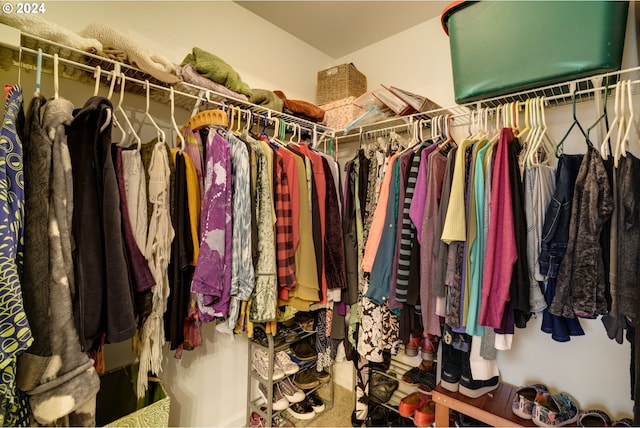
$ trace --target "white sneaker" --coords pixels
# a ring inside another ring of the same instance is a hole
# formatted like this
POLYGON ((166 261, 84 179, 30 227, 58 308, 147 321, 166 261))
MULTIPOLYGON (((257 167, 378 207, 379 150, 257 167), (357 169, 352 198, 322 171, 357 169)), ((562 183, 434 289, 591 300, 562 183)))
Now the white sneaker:
POLYGON ((303 401, 305 398, 305 394, 303 390, 296 386, 292 383, 290 378, 286 378, 278 383, 278 386, 280 390, 290 403, 295 403, 303 401))
POLYGON ((292 361, 288 354, 284 351, 280 351, 276 353, 275 358, 276 365, 278 365, 286 375, 291 375, 297 373, 300 369, 299 365, 292 361))
MULTIPOLYGON (((269 380, 269 357, 267 352, 259 349, 256 349, 254 353, 252 362, 252 366, 257 373, 265 380, 269 380)), ((281 367, 274 361, 273 366, 273 375, 272 380, 275 381, 279 380, 285 377, 285 374, 281 367)))
MULTIPOLYGON (((281 392, 277 384, 273 386, 273 390, 272 409, 275 411, 281 411, 287 409, 289 406, 289 402, 285 396, 281 392)), ((259 382, 258 389, 260 394, 266 403, 268 399, 267 388, 262 382, 259 382)))

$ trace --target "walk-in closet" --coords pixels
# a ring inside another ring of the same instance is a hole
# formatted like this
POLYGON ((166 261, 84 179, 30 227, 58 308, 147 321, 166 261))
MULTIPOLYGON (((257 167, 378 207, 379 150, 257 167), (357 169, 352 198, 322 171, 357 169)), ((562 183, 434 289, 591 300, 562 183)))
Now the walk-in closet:
POLYGON ((636 1, 184 1, 0 2, 0 82, 4 86, 0 148, 0 350, 0 426, 527 426, 640 426, 640 354, 636 349, 640 303, 640 69, 638 5, 636 1))

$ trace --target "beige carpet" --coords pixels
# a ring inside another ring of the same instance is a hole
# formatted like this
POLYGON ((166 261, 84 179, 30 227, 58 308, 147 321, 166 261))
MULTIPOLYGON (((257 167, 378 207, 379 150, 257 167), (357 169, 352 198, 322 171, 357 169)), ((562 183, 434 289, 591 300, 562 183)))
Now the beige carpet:
MULTIPOLYGON (((354 408, 354 392, 336 384, 334 386, 334 403, 332 409, 324 411, 320 416, 310 422, 309 427, 351 427, 351 415, 354 408)), ((319 388, 318 393, 322 399, 328 399, 329 393, 329 388, 319 388)))

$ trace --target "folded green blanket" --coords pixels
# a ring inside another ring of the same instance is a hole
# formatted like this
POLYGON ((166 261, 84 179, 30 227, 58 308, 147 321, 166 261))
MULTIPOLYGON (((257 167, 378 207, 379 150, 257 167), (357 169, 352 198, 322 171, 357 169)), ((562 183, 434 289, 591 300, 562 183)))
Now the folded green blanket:
POLYGON ((282 112, 284 106, 284 102, 272 91, 264 89, 252 89, 252 94, 249 98, 249 102, 275 111, 282 112))
POLYGON ((240 76, 232 67, 219 57, 194 46, 192 52, 186 56, 181 65, 191 64, 201 75, 213 81, 223 85, 232 91, 251 96, 252 91, 248 85, 242 81, 240 76))

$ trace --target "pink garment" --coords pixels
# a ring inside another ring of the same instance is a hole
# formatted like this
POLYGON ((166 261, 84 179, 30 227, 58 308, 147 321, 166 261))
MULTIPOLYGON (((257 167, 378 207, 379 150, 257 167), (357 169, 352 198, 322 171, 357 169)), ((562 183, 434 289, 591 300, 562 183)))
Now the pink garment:
POLYGON ((441 191, 447 164, 447 157, 438 152, 433 152, 428 159, 428 170, 426 174, 425 191, 425 205, 421 228, 421 237, 422 245, 420 254, 421 260, 420 299, 422 310, 423 325, 426 333, 441 336, 439 317, 436 312, 436 297, 433 293, 433 285, 435 281, 436 265, 436 255, 433 247, 440 244, 436 236, 437 220, 441 195, 441 191))
POLYGON ((428 155, 432 153, 435 146, 430 150, 431 147, 424 149, 421 153, 421 158, 419 166, 419 170, 409 211, 410 218, 416 229, 416 236, 418 243, 422 244, 422 232, 424 212, 426 203, 427 192, 428 155))
POLYGON ((502 128, 498 145, 494 148, 495 156, 493 171, 490 204, 490 218, 486 257, 482 285, 482 300, 478 322, 481 325, 500 329, 506 302, 509 300, 510 283, 514 264, 517 259, 511 191, 510 184, 508 154, 508 145, 514 138, 511 128, 502 128))
POLYGON ((362 264, 362 269, 366 272, 371 272, 382 234, 385 225, 386 207, 388 202, 390 186, 392 177, 393 165, 400 154, 399 152, 390 157, 387 164, 386 169, 380 189, 378 199, 369 232, 365 248, 362 264))

